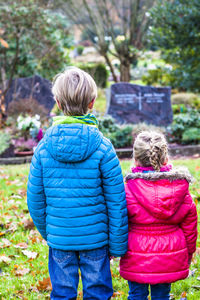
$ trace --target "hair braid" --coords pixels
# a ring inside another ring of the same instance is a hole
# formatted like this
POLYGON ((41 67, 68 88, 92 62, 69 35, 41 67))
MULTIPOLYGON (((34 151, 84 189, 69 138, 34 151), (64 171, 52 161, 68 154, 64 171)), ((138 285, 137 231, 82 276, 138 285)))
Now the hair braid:
POLYGON ((137 137, 134 144, 134 155, 135 159, 139 161, 142 166, 152 166, 156 171, 160 171, 160 167, 164 164, 168 155, 167 143, 165 137, 161 134, 157 132, 146 131, 142 131, 137 137))

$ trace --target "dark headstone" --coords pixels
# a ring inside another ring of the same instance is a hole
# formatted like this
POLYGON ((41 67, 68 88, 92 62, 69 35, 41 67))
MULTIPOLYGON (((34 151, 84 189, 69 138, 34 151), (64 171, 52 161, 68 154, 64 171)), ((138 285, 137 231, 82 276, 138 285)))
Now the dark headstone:
POLYGON ((18 78, 13 80, 11 85, 5 97, 6 109, 7 110, 10 103, 10 102, 19 100, 23 99, 27 99, 31 98, 37 100, 39 104, 43 105, 46 109, 49 114, 55 103, 52 92, 51 91, 51 82, 39 76, 36 75, 32 77, 22 78, 18 78))
POLYGON ((164 126, 170 124, 172 121, 173 117, 171 105, 171 87, 159 87, 143 86, 126 83, 118 83, 111 86, 110 97, 110 101, 107 113, 114 117, 119 123, 135 123, 144 122, 155 125, 160 126, 164 126))

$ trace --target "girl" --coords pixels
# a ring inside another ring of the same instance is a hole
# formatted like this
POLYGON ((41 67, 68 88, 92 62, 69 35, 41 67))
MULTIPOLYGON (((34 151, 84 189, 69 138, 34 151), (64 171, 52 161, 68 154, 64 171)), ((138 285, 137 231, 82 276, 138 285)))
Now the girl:
POLYGON ((121 258, 120 265, 120 273, 122 277, 128 280, 129 286, 129 300, 147 300, 149 292, 148 289, 150 283, 151 293, 151 299, 162 300, 170 299, 170 293, 171 283, 187 277, 193 253, 195 252, 197 235, 197 214, 196 207, 189 192, 189 183, 193 179, 187 170, 183 168, 176 169, 172 169, 172 166, 167 164, 168 160, 168 154, 167 143, 164 136, 160 133, 154 132, 143 131, 136 138, 133 149, 135 162, 136 167, 132 169, 132 173, 126 177, 126 195, 129 219, 128 251, 125 256, 121 258))

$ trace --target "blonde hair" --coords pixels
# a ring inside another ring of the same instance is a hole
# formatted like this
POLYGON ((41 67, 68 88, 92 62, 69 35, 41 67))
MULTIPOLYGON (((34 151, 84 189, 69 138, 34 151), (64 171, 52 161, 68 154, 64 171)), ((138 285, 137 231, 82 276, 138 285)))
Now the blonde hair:
POLYGON ((91 76, 87 73, 80 69, 75 67, 69 67, 63 72, 56 75, 53 82, 52 92, 56 100, 58 100, 61 106, 61 108, 65 115, 82 115, 86 114, 88 110, 88 106, 91 101, 97 97, 97 87, 95 82, 91 76))
POLYGON ((167 142, 163 134, 157 132, 151 131, 142 131, 136 138, 133 148, 133 153, 135 160, 137 160, 141 165, 142 166, 146 167, 147 166, 152 166, 156 171, 160 171, 161 166, 164 164, 168 156, 168 149, 167 142))

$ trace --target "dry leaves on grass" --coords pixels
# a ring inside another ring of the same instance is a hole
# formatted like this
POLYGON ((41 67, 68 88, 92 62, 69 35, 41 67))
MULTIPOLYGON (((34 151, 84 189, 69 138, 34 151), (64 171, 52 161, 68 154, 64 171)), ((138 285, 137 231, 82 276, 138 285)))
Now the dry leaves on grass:
POLYGON ((50 282, 50 277, 46 277, 48 278, 45 278, 41 281, 38 282, 37 289, 40 291, 51 291, 52 289, 51 280, 50 282))
POLYGON ((0 264, 2 262, 8 264, 10 264, 11 260, 12 262, 11 258, 10 258, 5 255, 0 255, 0 264))
POLYGON ((80 291, 79 290, 77 300, 82 300, 83 298, 83 293, 84 292, 80 291))
POLYGON ((13 246, 16 248, 25 249, 29 248, 28 247, 28 245, 26 243, 22 242, 20 243, 19 243, 13 246))
POLYGON ((23 220, 22 221, 22 222, 24 226, 24 227, 26 230, 31 229, 29 230, 34 229, 35 226, 32 220, 30 219, 25 219, 23 220))
POLYGON ((187 294, 184 290, 184 292, 182 292, 181 297, 181 299, 179 300, 187 300, 187 294))
POLYGON ((0 244, 0 248, 6 248, 10 247, 11 243, 8 239, 4 238, 2 238, 0 244))
POLYGON ((14 271, 15 275, 18 276, 23 276, 29 273, 30 271, 30 269, 26 268, 18 269, 17 267, 14 271))
POLYGON ((123 291, 116 291, 118 292, 114 292, 112 298, 118 297, 125 294, 123 291))
POLYGON ((26 256, 31 259, 35 259, 38 255, 38 253, 37 252, 33 252, 26 250, 22 250, 22 253, 26 256))

